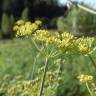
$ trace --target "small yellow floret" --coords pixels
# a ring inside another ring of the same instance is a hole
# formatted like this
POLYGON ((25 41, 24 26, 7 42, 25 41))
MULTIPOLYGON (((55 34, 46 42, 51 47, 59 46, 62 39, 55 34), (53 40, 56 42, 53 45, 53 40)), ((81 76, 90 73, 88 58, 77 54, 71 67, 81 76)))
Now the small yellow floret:
POLYGON ((17 31, 19 28, 16 24, 13 28, 13 31, 17 31))
POLYGON ((83 75, 83 74, 79 76, 78 75, 78 79, 81 81, 79 82, 85 82, 93 80, 93 76, 87 75, 83 75))
POLYGON ((25 22, 23 20, 19 20, 15 23, 18 25, 23 25, 25 22))
POLYGON ((36 20, 35 23, 36 24, 40 26, 41 24, 42 26, 42 21, 38 20, 36 20))

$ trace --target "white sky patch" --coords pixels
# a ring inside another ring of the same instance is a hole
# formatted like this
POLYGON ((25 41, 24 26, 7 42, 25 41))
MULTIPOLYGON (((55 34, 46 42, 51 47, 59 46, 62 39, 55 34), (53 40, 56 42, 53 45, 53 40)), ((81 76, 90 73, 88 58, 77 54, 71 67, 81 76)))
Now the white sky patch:
POLYGON ((68 0, 58 0, 58 4, 62 6, 65 5, 66 5, 67 1, 68 0))
MULTIPOLYGON (((88 6, 94 9, 96 9, 96 0, 72 0, 74 1, 83 2, 88 6)), ((67 0, 58 0, 58 4, 61 6, 67 5, 65 4, 69 1, 67 0)))

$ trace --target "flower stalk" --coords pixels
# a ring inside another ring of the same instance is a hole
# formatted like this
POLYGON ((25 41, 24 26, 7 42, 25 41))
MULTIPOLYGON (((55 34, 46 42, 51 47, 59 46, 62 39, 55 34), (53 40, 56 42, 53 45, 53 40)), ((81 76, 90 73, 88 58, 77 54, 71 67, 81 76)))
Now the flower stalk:
POLYGON ((86 86, 88 90, 88 91, 90 94, 90 96, 94 96, 91 91, 87 82, 86 81, 86 86))
POLYGON ((45 80, 47 71, 48 62, 48 58, 46 57, 45 61, 44 72, 41 83, 39 95, 37 96, 42 96, 44 87, 45 80))
POLYGON ((91 55, 88 55, 90 60, 92 63, 96 71, 96 64, 91 55))

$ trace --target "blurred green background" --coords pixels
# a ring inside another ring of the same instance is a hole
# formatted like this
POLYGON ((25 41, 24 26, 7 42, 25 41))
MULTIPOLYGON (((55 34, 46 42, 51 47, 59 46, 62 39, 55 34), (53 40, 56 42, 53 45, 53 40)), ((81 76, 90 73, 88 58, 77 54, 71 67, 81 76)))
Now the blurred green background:
MULTIPOLYGON (((32 70, 34 62, 34 58, 35 59, 38 52, 32 43, 27 39, 15 39, 11 40, 5 41, 0 42, 0 79, 0 85, 2 89, 5 86, 6 89, 8 85, 7 82, 10 82, 5 79, 3 79, 7 76, 11 76, 11 79, 8 79, 9 80, 15 80, 13 79, 17 76, 23 76, 24 78, 24 80, 31 80, 32 70), (5 83, 4 84, 4 85, 1 84, 5 83)), ((79 74, 90 74, 94 76, 96 75, 95 72, 94 65, 93 67, 92 63, 89 58, 85 56, 85 57, 81 55, 66 55, 62 54, 64 59, 63 71, 63 75, 62 76, 63 80, 61 84, 58 88, 58 90, 56 94, 56 96, 89 96, 89 94, 84 85, 81 86, 81 84, 79 82, 78 78, 77 78, 79 74)), ((38 68, 42 67, 44 63, 45 55, 42 53, 36 61, 35 70, 35 76, 37 76, 38 68)), ((55 57, 49 64, 49 71, 54 69, 59 64, 54 64, 54 62, 57 62, 58 60, 57 58, 57 61, 55 57)), ((95 51, 92 55, 95 61, 96 55, 96 53, 95 51)), ((0 94, 2 93, 2 90, 0 88, 0 94)), ((7 95, 0 95, 0 96, 5 96, 7 95)), ((48 48, 47 52, 49 50, 48 48)))

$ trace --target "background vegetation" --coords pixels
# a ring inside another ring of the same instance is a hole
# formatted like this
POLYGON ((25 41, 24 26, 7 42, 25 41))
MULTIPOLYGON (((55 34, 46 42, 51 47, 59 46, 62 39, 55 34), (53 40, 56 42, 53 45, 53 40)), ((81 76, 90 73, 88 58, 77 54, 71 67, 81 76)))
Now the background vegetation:
MULTIPOLYGON (((32 69, 32 68, 34 64, 34 58, 36 58, 36 53, 39 53, 35 50, 37 49, 32 45, 32 43, 30 44, 29 40, 24 39, 22 40, 15 39, 12 41, 4 41, 0 43, 0 78, 2 78, 0 81, 0 92, 1 96, 6 96, 6 94, 9 88, 14 88, 15 84, 19 81, 19 82, 23 82, 25 80, 27 83, 30 79, 31 81, 32 69)), ((70 96, 89 96, 89 94, 86 89, 85 86, 81 86, 77 78, 78 74, 84 74, 82 73, 94 75, 95 77, 95 70, 93 66, 92 67, 92 63, 88 57, 85 57, 81 55, 80 56, 76 55, 63 55, 64 60, 64 68, 62 76, 62 80, 61 86, 57 87, 59 88, 56 94, 56 96, 65 96, 63 95, 70 96)), ((35 73, 36 78, 37 76, 38 68, 42 67, 44 63, 44 54, 41 54, 39 58, 36 60, 35 73)), ((56 58, 49 63, 49 70, 48 72, 52 71, 53 73, 55 67, 58 66, 59 60, 55 61, 54 61, 56 58)), ((92 56, 95 60, 96 56, 96 53, 95 51, 93 55, 92 53, 92 56)), ((18 87, 16 86, 17 90, 13 89, 17 92, 18 87)), ((20 94, 24 92, 22 90, 19 94, 20 94)), ((49 96, 51 94, 49 94, 45 96, 49 96)), ((26 90, 25 92, 30 92, 26 90)), ((15 96, 17 96, 16 93, 15 94, 14 92, 15 96)), ((51 91, 54 91, 53 88, 51 91)), ((49 79, 48 77, 48 79, 46 78, 48 81, 49 79)), ((50 91, 46 90, 49 92, 51 92, 50 91)), ((30 95, 29 95, 27 96, 32 96, 30 95)), ((11 93, 14 91, 10 92, 11 93)), ((48 49, 47 50, 48 52, 48 49)), ((58 70, 58 67, 57 68, 58 70)), ((56 89, 56 86, 55 87, 56 89)))

